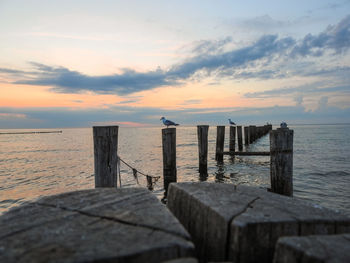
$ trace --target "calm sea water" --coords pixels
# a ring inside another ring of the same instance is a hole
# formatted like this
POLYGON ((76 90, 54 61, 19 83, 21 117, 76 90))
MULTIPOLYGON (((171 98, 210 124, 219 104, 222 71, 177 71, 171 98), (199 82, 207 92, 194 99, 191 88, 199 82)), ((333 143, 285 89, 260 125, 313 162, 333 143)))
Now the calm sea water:
MULTIPOLYGON (((82 129, 62 129, 63 133, 40 134, 18 134, 0 135, 0 214, 28 200, 34 200, 40 197, 69 191, 94 187, 93 164, 93 141, 91 127, 82 129)), ((331 209, 340 210, 350 216, 350 125, 306 125, 289 127, 294 130, 294 196, 331 209)), ((196 127, 178 127, 177 132, 177 165, 178 181, 194 181, 205 180, 213 182, 255 185, 263 187, 269 187, 270 160, 268 156, 252 157, 237 157, 233 159, 225 155, 224 165, 218 165, 214 159, 215 153, 216 127, 209 127, 209 136, 208 178, 200 178, 198 171, 198 156, 196 127)), ((161 128, 121 128, 119 130, 119 147, 118 151, 121 158, 143 173, 156 176, 162 175, 161 128)), ((144 176, 139 176, 140 185, 137 186, 130 169, 122 163, 121 167, 122 187, 147 187, 144 176)), ((252 145, 246 150, 257 151, 269 151, 269 137, 265 136, 252 145)), ((163 194, 163 183, 160 179, 155 188, 154 192, 160 199, 163 194)), ((15 132, 32 130, 0 130, 0 132, 15 132)), ((228 136, 229 132, 227 126, 225 148, 228 148, 228 136)))

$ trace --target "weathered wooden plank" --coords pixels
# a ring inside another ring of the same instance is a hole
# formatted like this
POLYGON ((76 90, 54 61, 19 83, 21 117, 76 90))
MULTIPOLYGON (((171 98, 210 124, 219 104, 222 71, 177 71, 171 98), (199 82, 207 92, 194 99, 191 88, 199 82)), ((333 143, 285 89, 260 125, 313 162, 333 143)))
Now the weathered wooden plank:
POLYGON ((43 198, 34 203, 26 204, 11 210, 0 217, 0 262, 24 262, 28 263, 35 262, 160 262, 178 258, 194 256, 194 247, 190 240, 189 235, 179 222, 147 189, 135 188, 122 189, 108 188, 99 188, 95 189, 74 192, 43 198))
POLYGON ((164 195, 166 199, 169 184, 172 182, 176 182, 177 180, 176 156, 176 128, 166 128, 162 129, 162 139, 163 161, 163 171, 164 187, 165 191, 164 195))
POLYGON ((244 137, 245 145, 248 145, 249 143, 249 127, 245 126, 244 129, 244 137))
POLYGON ((215 160, 221 162, 223 161, 224 142, 225 132, 225 126, 217 126, 217 130, 216 145, 216 151, 215 160))
POLYGON ((273 262, 276 263, 292 263, 296 262, 311 263, 345 263, 350 261, 350 234, 343 234, 341 235, 319 235, 296 237, 283 237, 278 240, 273 262))
POLYGON ((199 161, 199 172, 202 174, 207 174, 207 168, 208 148, 208 134, 209 126, 207 125, 199 125, 201 126, 197 126, 198 147, 199 161))
POLYGON ((237 137, 238 147, 239 151, 242 151, 243 147, 242 134, 242 126, 237 126, 237 137))
POLYGON ((252 142, 256 141, 257 139, 257 129, 255 128, 258 128, 254 125, 250 126, 252 127, 252 142))
POLYGON ((235 141, 236 135, 236 127, 234 126, 230 126, 229 144, 229 151, 231 152, 235 152, 235 148, 236 140, 235 141))
POLYGON ((350 218, 337 212, 309 204, 298 199, 272 193, 264 189, 240 185, 220 184, 203 182, 201 183, 179 183, 170 185, 167 206, 190 233, 196 248, 200 260, 217 261, 250 262, 272 262, 275 245, 280 236, 319 234, 350 233, 350 218))
POLYGON ((94 126, 93 129, 94 153, 94 160, 95 182, 95 187, 117 187, 118 154, 117 156, 118 145, 118 126, 94 126))
POLYGON ((270 152, 271 150, 270 167, 271 191, 277 193, 289 196, 293 196, 293 130, 286 128, 279 128, 270 132, 270 152))
POLYGON ((237 152, 225 152, 222 154, 227 155, 233 155, 250 156, 270 156, 270 152, 243 152, 239 152, 235 151, 237 152))

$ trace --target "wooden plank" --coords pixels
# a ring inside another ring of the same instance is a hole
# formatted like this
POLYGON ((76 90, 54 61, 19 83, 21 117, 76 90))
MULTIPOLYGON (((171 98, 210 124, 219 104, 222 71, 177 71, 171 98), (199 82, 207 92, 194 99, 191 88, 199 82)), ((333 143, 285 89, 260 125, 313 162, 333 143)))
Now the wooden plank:
POLYGON ((164 196, 166 199, 169 184, 177 181, 176 155, 176 128, 165 128, 163 129, 162 130, 162 141, 163 163, 163 175, 164 187, 165 191, 164 196))
POLYGON ((293 195, 293 130, 286 128, 279 128, 270 132, 270 149, 271 153, 270 166, 271 191, 275 193, 291 196, 293 195))
POLYGON ((245 126, 244 129, 244 137, 245 145, 248 145, 249 143, 249 127, 245 126))
POLYGON ((117 187, 118 156, 118 126, 94 126, 93 129, 94 153, 94 160, 95 182, 95 187, 117 187))
POLYGON ((236 127, 234 126, 230 126, 229 144, 229 150, 230 152, 234 152, 235 151, 235 147, 236 141, 235 142, 236 134, 236 127))
POLYGON ((224 142, 225 132, 225 126, 217 126, 217 130, 216 147, 216 151, 215 160, 219 162, 222 162, 223 160, 224 142))
POLYGON ((65 193, 57 196, 45 197, 34 203, 26 204, 11 210, 0 217, 0 262, 13 263, 60 262, 64 263, 73 262, 161 262, 172 259, 194 257, 194 247, 187 232, 178 221, 159 200, 146 189, 138 188, 97 188, 88 190, 65 193))
POLYGON ((198 148, 199 160, 199 170, 200 174, 207 174, 207 168, 208 148, 208 134, 209 126, 207 125, 201 125, 197 126, 198 148))
POLYGON ((225 152, 222 154, 227 155, 233 155, 250 156, 270 156, 270 152, 266 152, 268 151, 264 152, 225 152))
POLYGON ((268 192, 264 189, 250 186, 202 182, 200 183, 179 183, 170 185, 167 206, 189 232, 195 245, 200 262, 214 261, 249 262, 272 262, 275 246, 278 238, 284 236, 321 234, 325 235, 346 233, 350 233, 350 217, 322 207, 313 205, 302 200, 268 192))
POLYGON ((242 151, 243 147, 242 134, 242 126, 237 126, 237 133, 238 147, 239 151, 242 151))

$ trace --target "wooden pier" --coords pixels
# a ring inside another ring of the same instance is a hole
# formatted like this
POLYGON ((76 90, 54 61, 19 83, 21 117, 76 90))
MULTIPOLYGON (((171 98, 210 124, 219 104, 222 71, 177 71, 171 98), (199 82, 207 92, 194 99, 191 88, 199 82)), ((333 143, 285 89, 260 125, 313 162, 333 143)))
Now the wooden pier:
MULTIPOLYGON (((270 151, 259 152, 243 151, 242 126, 230 126, 229 151, 224 151, 225 126, 217 126, 217 130, 215 160, 221 164, 224 160, 223 155, 239 156, 270 156, 271 160, 270 164, 271 178, 271 191, 282 194, 288 195, 292 195, 293 191, 292 177, 293 145, 293 131, 286 128, 280 128, 273 132, 271 124, 262 126, 253 126, 245 127, 246 134, 246 138, 245 142, 253 142, 270 132, 270 151), (239 151, 235 152, 236 136, 237 133, 237 142, 239 151)), ((95 187, 116 187, 119 167, 118 156, 118 126, 99 126, 93 127, 94 141, 95 187)), ((177 182, 176 151, 176 128, 163 128, 162 133, 163 178, 164 186, 164 202, 166 202, 168 186, 173 182, 177 182)), ((208 145, 208 125, 201 125, 197 127, 199 169, 200 177, 205 179, 207 175, 208 145)))
MULTIPOLYGON (((229 184, 209 183, 176 183, 176 128, 162 129, 164 196, 165 207, 147 188, 117 188, 117 178, 119 170, 118 141, 118 126, 94 127, 95 189, 71 192, 42 198, 37 201, 24 204, 9 211, 0 217, 0 262, 63 262, 157 262, 180 263, 215 262, 271 262, 280 263, 303 262, 347 262, 349 258, 350 242, 350 218, 337 212, 313 205, 292 197, 293 191, 292 163, 293 159, 293 131, 285 127, 274 130, 269 125, 244 127, 245 145, 251 143, 270 132, 270 151, 261 152, 235 151, 235 140, 239 147, 243 144, 242 129, 230 128, 229 152, 224 152, 225 126, 217 126, 216 157, 218 162, 223 162, 223 155, 270 156, 271 189, 229 184), (317 253, 323 249, 328 253, 317 253)), ((199 163, 201 174, 207 174, 208 140, 208 126, 197 126, 199 163)), ((147 176, 147 183, 152 185, 152 178, 147 176)))

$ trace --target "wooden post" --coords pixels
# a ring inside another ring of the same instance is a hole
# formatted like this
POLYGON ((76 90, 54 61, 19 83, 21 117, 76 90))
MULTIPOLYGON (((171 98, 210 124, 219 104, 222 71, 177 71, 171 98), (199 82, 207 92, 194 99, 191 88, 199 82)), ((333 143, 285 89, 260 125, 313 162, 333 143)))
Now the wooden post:
POLYGON ((166 128, 162 129, 162 139, 163 161, 163 173, 164 187, 165 191, 164 196, 166 199, 167 195, 168 187, 171 182, 175 182, 177 181, 176 158, 176 128, 166 128))
POLYGON ((235 152, 235 143, 236 131, 236 127, 234 126, 230 126, 230 130, 229 145, 229 151, 231 152, 235 152))
POLYGON ((239 151, 242 151, 243 147, 242 134, 242 126, 237 126, 237 131, 238 147, 239 151))
POLYGON ((262 136, 262 131, 261 126, 257 126, 256 128, 257 132, 257 139, 260 139, 262 136))
POLYGON ((276 130, 272 130, 270 133, 270 153, 271 151, 270 168, 271 191, 277 193, 289 196, 293 196, 293 131, 288 128, 279 128, 276 130))
POLYGON ((253 127, 251 124, 249 127, 249 144, 253 143, 254 139, 253 138, 253 127))
POLYGON ((249 143, 249 133, 248 135, 249 130, 247 126, 245 126, 244 129, 244 137, 245 145, 248 145, 249 143))
POLYGON ((199 158, 199 170, 200 174, 207 174, 207 166, 208 146, 208 132, 209 126, 207 125, 201 125, 197 126, 198 148, 199 158))
POLYGON ((93 129, 94 153, 94 159, 95 187, 117 187, 117 181, 118 159, 117 151, 118 147, 118 126, 94 126, 93 129))
POLYGON ((216 153, 215 160, 221 162, 223 161, 224 142, 225 132, 225 126, 217 126, 217 130, 216 147, 216 153))
POLYGON ((253 125, 252 128, 253 139, 252 139, 254 143, 257 139, 257 130, 255 125, 253 125))

